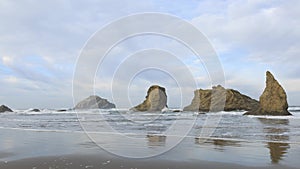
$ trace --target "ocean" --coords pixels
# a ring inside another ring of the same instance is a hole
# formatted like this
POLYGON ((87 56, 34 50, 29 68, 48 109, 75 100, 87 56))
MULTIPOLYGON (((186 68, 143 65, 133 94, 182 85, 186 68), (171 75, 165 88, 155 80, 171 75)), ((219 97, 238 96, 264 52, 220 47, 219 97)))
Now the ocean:
POLYGON ((39 112, 32 112, 28 110, 16 110, 0 114, 0 162, 34 157, 80 153, 94 153, 98 151, 104 151, 114 155, 129 158, 150 158, 155 157, 187 161, 195 161, 199 160, 231 163, 248 166, 257 166, 282 165, 296 168, 300 166, 300 106, 293 106, 288 109, 294 116, 243 116, 244 111, 220 112, 203 114, 194 112, 175 112, 171 110, 163 112, 131 112, 125 109, 119 110, 115 109, 103 110, 84 110, 59 112, 55 110, 44 109, 39 112))

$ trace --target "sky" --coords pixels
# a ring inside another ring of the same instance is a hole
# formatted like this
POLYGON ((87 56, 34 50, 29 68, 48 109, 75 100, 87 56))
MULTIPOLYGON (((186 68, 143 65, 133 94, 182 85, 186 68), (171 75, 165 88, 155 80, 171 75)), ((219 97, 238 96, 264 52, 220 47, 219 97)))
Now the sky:
MULTIPOLYGON (((225 81, 223 85, 227 88, 233 88, 257 100, 265 87, 265 71, 270 70, 287 92, 289 105, 300 105, 300 38, 300 0, 200 0, 196 1, 176 0, 147 0, 143 1, 135 0, 89 0, 85 1, 57 0, 46 1, 30 0, 19 1, 15 0, 1 0, 0 8, 0 104, 4 104, 14 109, 33 108, 66 108, 73 107, 74 85, 73 76, 78 68, 78 60, 90 40, 106 26, 121 18, 135 14, 152 12, 172 15, 188 22, 198 29, 207 39, 214 49, 221 64, 225 81)), ((95 83, 91 84, 84 78, 79 80, 75 102, 92 94, 96 94, 113 102, 120 108, 127 108, 142 102, 149 87, 155 83, 166 87, 169 107, 183 107, 190 103, 196 88, 211 88, 213 84, 203 61, 181 43, 169 37, 145 34, 126 39, 112 48, 101 64, 97 62, 97 71, 93 75, 95 83), (94 87, 94 93, 84 89, 91 85, 94 87)), ((119 33, 124 31, 120 26, 115 32, 119 33)), ((93 65, 95 60, 85 61, 93 65)))

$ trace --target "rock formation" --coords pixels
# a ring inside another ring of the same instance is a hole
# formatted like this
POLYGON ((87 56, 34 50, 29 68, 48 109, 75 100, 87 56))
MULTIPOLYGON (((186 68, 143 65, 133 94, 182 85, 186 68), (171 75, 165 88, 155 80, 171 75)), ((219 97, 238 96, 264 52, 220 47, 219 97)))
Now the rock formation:
POLYGON ((57 112, 66 112, 68 110, 64 109, 58 109, 57 112))
POLYGON ((205 112, 212 111, 210 112, 223 111, 248 110, 246 111, 252 110, 258 107, 259 103, 255 100, 245 95, 244 95, 237 91, 232 89, 226 89, 219 85, 216 87, 211 88, 213 89, 202 90, 204 89, 195 90, 194 93, 194 97, 191 104, 183 109, 185 111, 194 111, 205 112))
POLYGON ((10 108, 4 105, 1 105, 0 108, 0 113, 5 112, 13 112, 10 108))
POLYGON ((31 109, 30 112, 40 112, 40 110, 38 109, 31 109))
POLYGON ((167 107, 167 96, 164 88, 157 85, 153 85, 148 89, 146 99, 144 102, 132 108, 131 109, 131 110, 136 111, 160 111, 164 108, 167 107))
POLYGON ((78 103, 75 107, 75 109, 106 109, 115 108, 116 106, 112 103, 111 103, 108 101, 107 100, 95 95, 92 95, 78 103))
POLYGON ((259 106, 256 110, 250 111, 244 114, 245 115, 272 115, 276 116, 291 115, 288 111, 287 95, 282 87, 274 77, 268 70, 266 73, 266 88, 265 88, 263 93, 260 97, 259 102, 259 106))

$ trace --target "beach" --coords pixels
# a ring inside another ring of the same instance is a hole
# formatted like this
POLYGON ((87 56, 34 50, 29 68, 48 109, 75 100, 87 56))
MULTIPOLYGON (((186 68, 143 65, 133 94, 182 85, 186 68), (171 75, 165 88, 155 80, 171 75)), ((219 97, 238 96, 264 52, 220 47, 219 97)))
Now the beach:
POLYGON ((72 112, 56 112, 52 110, 47 110, 40 112, 30 112, 23 110, 16 113, 7 113, 1 114, 0 143, 0 169, 8 169, 27 168, 31 169, 68 168, 105 168, 109 169, 118 168, 146 168, 254 168, 299 168, 300 146, 299 141, 300 133, 298 133, 300 117, 297 113, 298 108, 294 108, 294 116, 288 117, 281 116, 277 117, 266 116, 264 117, 242 116, 242 112, 224 112, 214 113, 213 116, 222 115, 220 120, 211 136, 207 138, 201 138, 199 133, 203 130, 203 125, 208 115, 189 112, 156 114, 154 113, 126 114, 121 117, 115 110, 104 110, 100 111, 89 110, 78 113, 72 112), (193 126, 186 136, 164 134, 173 122, 183 121, 189 124, 190 120, 194 120, 193 126), (105 123, 109 124, 117 132, 122 133, 121 138, 116 133, 104 132, 99 128, 105 123), (178 137, 182 138, 178 144, 172 145, 178 137), (133 138, 136 142, 132 142, 127 138, 133 138), (134 121, 140 123, 130 123, 134 121))
POLYGON ((165 160, 165 161, 154 159, 140 160, 116 159, 104 161, 108 158, 95 155, 65 155, 67 156, 46 157, 26 159, 10 162, 12 163, 1 165, 1 168, 10 169, 24 168, 46 169, 53 168, 76 169, 97 168, 116 169, 114 168, 135 169, 161 169, 168 168, 181 169, 185 168, 194 169, 241 169, 239 168, 248 169, 254 169, 258 168, 263 169, 280 169, 284 168, 289 169, 297 169, 292 167, 280 166, 252 167, 234 164, 222 163, 217 162, 199 161, 198 162, 172 161, 165 160))

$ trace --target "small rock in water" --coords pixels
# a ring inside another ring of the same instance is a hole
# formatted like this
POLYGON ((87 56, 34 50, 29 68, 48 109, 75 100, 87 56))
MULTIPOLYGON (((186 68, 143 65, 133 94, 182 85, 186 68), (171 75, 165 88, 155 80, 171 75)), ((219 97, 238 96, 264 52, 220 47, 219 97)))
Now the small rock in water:
POLYGON ((38 109, 34 109, 30 110, 30 112, 40 112, 40 110, 38 109))
POLYGON ((0 108, 0 113, 5 112, 13 112, 10 108, 4 105, 1 105, 0 108))

